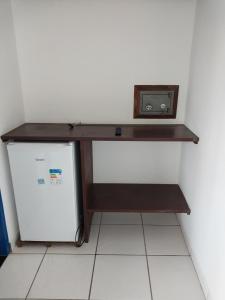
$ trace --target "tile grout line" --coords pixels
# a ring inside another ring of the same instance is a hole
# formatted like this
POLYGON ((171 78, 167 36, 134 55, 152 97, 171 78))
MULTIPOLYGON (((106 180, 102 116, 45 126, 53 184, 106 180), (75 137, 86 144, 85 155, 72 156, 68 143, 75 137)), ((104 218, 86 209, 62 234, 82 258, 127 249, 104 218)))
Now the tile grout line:
POLYGON ((193 266, 194 270, 199 282, 200 287, 205 298, 205 299, 208 297, 206 297, 204 289, 201 281, 200 280, 197 270, 192 257, 192 253, 188 246, 188 243, 186 239, 183 231, 181 226, 180 226, 184 241, 187 248, 188 249, 189 257, 193 266))
MULTIPOLYGON (((180 227, 180 225, 156 225, 144 224, 143 217, 141 213, 140 212, 141 220, 142 224, 102 224, 103 213, 102 215, 101 213, 99 224, 93 225, 95 226, 99 225, 99 229, 98 232, 96 245, 94 255, 94 260, 92 271, 90 286, 89 291, 88 300, 90 300, 93 282, 95 267, 96 260, 97 256, 103 255, 107 255, 107 254, 97 254, 98 247, 101 228, 101 227, 105 225, 138 225, 142 226, 143 236, 144 240, 145 254, 143 255, 136 255, 139 256, 145 256, 146 258, 147 267, 149 280, 151 299, 153 300, 153 295, 151 283, 150 270, 148 260, 148 256, 190 256, 190 254, 186 255, 148 255, 147 252, 147 248, 146 243, 144 226, 176 226, 180 227)), ((44 253, 40 253, 39 254, 43 254, 43 256, 36 272, 33 279, 27 294, 25 300, 28 299, 28 296, 36 279, 38 273, 40 269, 44 259, 48 251, 48 247, 47 247, 44 253)), ((129 256, 129 254, 108 254, 109 255, 129 256)), ((65 255, 67 255, 63 253, 61 254, 57 253, 53 253, 52 254, 65 255)), ((13 253, 16 254, 29 254, 27 253, 13 253)), ((31 254, 38 254, 38 253, 28 253, 31 254)), ((82 254, 73 254, 76 255, 84 255, 82 254)), ((93 254, 84 254, 87 255, 93 255, 93 254)), ((133 256, 133 254, 130 254, 130 256, 133 256)), ((67 254, 70 255, 72 254, 67 254)))
MULTIPOLYGON (((115 224, 111 223, 109 224, 100 224, 103 226, 113 226, 111 225, 115 226, 113 225, 118 226, 142 226, 142 224, 140 223, 133 224, 131 223, 126 223, 128 224, 123 223, 119 224, 120 223, 115 224)), ((147 226, 160 227, 180 227, 180 225, 167 225, 151 224, 143 224, 147 226)))
MULTIPOLYGON (((189 254, 185 255, 184 254, 180 255, 166 254, 168 255, 160 254, 146 254, 148 255, 144 254, 124 254, 108 253, 104 253, 102 254, 96 254, 96 256, 138 256, 136 257, 142 256, 159 257, 157 256, 173 257, 187 257, 191 256, 189 254)), ((89 253, 88 255, 90 255, 89 253)))
MULTIPOLYGON (((91 253, 45 253, 49 256, 55 255, 56 256, 91 256, 95 255, 95 254, 91 253)), ((145 254, 129 254, 111 253, 96 253, 96 255, 97 256, 145 256, 147 255, 145 254)), ((183 257, 188 257, 191 255, 189 254, 181 254, 177 255, 173 254, 149 254, 147 256, 170 256, 183 257)), ((24 253, 23 255, 44 255, 44 253, 24 253)), ((18 255, 22 255, 23 254, 21 253, 18 255)), ((1 297, 0 299, 1 300, 1 297)))
POLYGON ((180 223, 176 212, 175 214, 176 220, 179 226, 180 226, 180 223))
POLYGON ((48 247, 46 247, 46 250, 43 256, 36 272, 31 284, 29 289, 26 295, 25 300, 29 299, 28 298, 28 296, 30 292, 34 282, 40 269, 40 268, 45 257, 48 249, 48 247))
POLYGON ((149 286, 150 290, 151 300, 153 300, 153 295, 151 282, 150 273, 148 260, 147 251, 146 243, 145 234, 144 228, 143 219, 142 213, 140 213, 142 224, 142 229, 144 241, 145 253, 146 260, 147 266, 148 275, 149 281, 149 286))
POLYGON ((180 227, 180 225, 168 225, 164 224, 166 225, 154 224, 146 224, 142 223, 146 226, 159 227, 180 227))
POLYGON ((140 223, 135 223, 137 224, 133 223, 120 223, 122 224, 118 223, 114 223, 116 224, 110 223, 106 224, 100 224, 103 226, 115 226, 113 225, 118 226, 142 226, 142 224, 140 223))
POLYGON ((8 254, 13 256, 14 255, 44 255, 46 250, 43 252, 25 252, 21 253, 23 252, 17 253, 13 252, 15 253, 10 253, 8 254))
POLYGON ((191 253, 189 248, 188 245, 187 240, 186 242, 185 236, 183 232, 182 228, 180 225, 180 229, 184 243, 188 253, 188 257, 189 255, 191 258, 191 253))
POLYGON ((203 286, 201 282, 196 268, 191 255, 189 257, 193 266, 194 270, 198 280, 201 290, 205 299, 207 299, 207 296, 204 291, 203 286))
POLYGON ((94 274, 96 259, 97 255, 97 251, 99 239, 101 227, 102 218, 102 214, 101 214, 99 226, 99 228, 97 240, 95 252, 94 257, 94 261, 93 266, 91 279, 89 291, 88 298, 88 300, 90 300, 92 287, 94 274))

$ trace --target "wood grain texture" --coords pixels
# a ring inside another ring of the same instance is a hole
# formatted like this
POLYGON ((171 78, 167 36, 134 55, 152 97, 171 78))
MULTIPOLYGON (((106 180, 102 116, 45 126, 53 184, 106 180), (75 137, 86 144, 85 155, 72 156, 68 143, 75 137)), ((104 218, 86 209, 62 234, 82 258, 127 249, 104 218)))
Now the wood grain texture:
POLYGON ((92 142, 90 141, 82 141, 81 140, 80 145, 81 174, 82 188, 83 210, 84 220, 84 234, 85 242, 88 242, 89 239, 90 229, 92 218, 93 212, 88 211, 88 209, 87 209, 90 204, 91 198, 91 187, 93 183, 93 172, 92 151, 92 142))
POLYGON ((178 184, 109 184, 99 183, 97 184, 93 184, 91 190, 91 200, 88 207, 88 211, 111 212, 160 212, 167 213, 171 212, 178 213, 186 213, 190 214, 190 209, 178 184))
POLYGON ((116 124, 84 124, 76 126, 71 129, 68 124, 58 123, 26 123, 5 134, 1 137, 4 142, 11 140, 15 141, 32 142, 38 141, 41 142, 55 142, 83 140, 116 141, 178 141, 198 143, 199 139, 196 135, 183 124, 149 125, 116 124), (121 127, 122 132, 121 136, 116 136, 115 131, 117 127, 121 127))
POLYGON ((89 240, 90 229, 93 212, 98 211, 125 212, 163 212, 190 213, 190 209, 179 186, 174 184, 93 184, 92 140, 107 141, 172 141, 176 142, 181 141, 198 143, 199 138, 183 124, 151 125, 113 124, 83 124, 75 126, 69 126, 68 124, 56 123, 26 123, 10 131, 1 137, 4 142, 11 140, 21 142, 57 142, 80 141, 80 154, 82 189, 82 197, 84 220, 84 225, 85 243, 89 240), (121 127, 122 132, 121 136, 116 136, 115 131, 117 127, 121 127))

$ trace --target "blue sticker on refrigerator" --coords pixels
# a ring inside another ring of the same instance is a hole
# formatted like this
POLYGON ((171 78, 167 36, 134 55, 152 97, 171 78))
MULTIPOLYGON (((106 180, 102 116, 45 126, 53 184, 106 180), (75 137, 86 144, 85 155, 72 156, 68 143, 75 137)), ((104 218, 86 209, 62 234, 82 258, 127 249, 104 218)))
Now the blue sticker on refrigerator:
POLYGON ((62 184, 62 169, 49 169, 49 171, 50 183, 56 185, 62 184))

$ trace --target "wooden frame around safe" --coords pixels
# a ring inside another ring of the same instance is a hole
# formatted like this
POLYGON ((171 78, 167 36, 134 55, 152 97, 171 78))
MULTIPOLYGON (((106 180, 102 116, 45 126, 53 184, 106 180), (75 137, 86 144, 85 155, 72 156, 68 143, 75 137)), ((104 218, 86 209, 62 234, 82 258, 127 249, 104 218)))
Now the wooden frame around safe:
POLYGON ((179 85, 135 85, 134 88, 134 112, 133 117, 136 118, 142 118, 161 119, 171 119, 176 118, 177 106, 178 99, 179 85), (141 92, 143 92, 144 91, 150 91, 148 92, 155 91, 160 91, 165 92, 163 91, 168 91, 174 92, 172 102, 173 100, 172 111, 173 112, 165 114, 161 113, 156 114, 143 114, 141 111, 141 92))

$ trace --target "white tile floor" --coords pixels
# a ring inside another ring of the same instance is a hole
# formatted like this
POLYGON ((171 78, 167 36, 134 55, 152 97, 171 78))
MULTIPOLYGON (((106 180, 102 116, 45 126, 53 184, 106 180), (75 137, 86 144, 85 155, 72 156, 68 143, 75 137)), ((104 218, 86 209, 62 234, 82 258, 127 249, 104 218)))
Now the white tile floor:
POLYGON ((43 246, 26 246, 14 249, 14 253, 9 255, 0 270, 0 299, 41 299, 114 300, 205 300, 204 296, 190 257, 187 250, 181 231, 174 214, 119 214, 106 213, 102 214, 96 214, 94 218, 89 243, 78 249, 66 244, 57 245, 47 248, 43 246))

